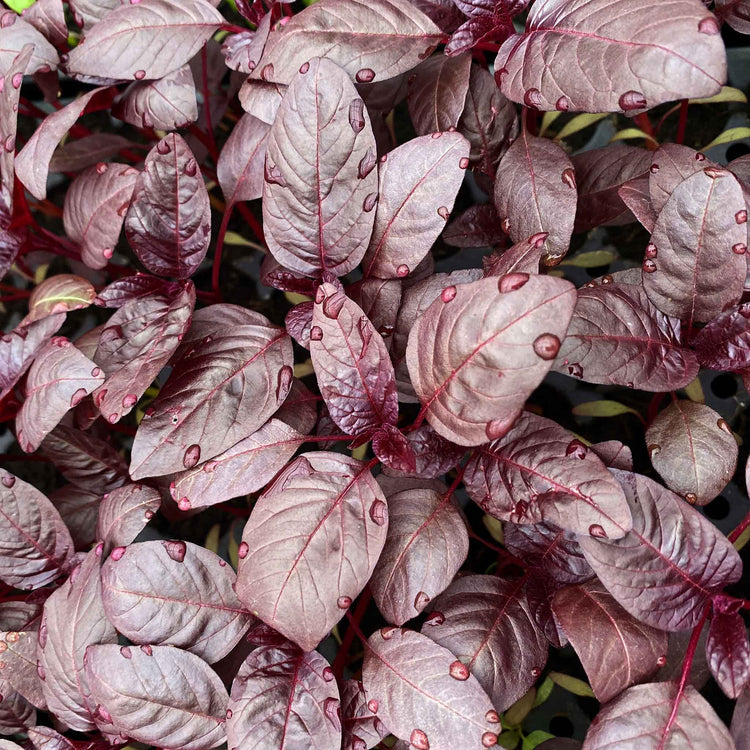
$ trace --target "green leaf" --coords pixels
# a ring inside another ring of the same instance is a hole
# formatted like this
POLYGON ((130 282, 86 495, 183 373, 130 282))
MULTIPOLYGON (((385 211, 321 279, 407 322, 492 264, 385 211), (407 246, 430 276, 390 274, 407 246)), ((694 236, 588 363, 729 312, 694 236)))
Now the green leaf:
POLYGON ((535 730, 523 738, 522 747, 523 750, 532 750, 545 741, 556 738, 555 736, 547 732, 540 730, 535 730))
POLYGON ((30 7, 35 4, 36 0, 5 0, 5 4, 11 9, 20 14, 24 10, 30 7))
POLYGON ((610 250, 603 250, 597 250, 585 252, 571 257, 565 258, 559 265, 564 265, 585 268, 592 268, 607 265, 614 261, 618 257, 616 253, 610 250))
POLYGON ((623 414, 630 413, 641 416, 636 410, 616 401, 603 399, 601 400, 581 403, 573 407, 572 413, 578 416, 600 417, 602 418, 618 416, 623 414))
POLYGON ((549 697, 554 687, 554 682, 547 676, 542 683, 537 689, 537 693, 533 707, 534 708, 544 703, 549 697))
POLYGON ((593 114, 587 113, 583 113, 572 118, 558 133, 554 138, 555 141, 559 141, 584 129, 609 116, 609 113, 599 113, 593 114))
POLYGON ((617 141, 623 140, 638 139, 642 138, 658 145, 658 141, 654 138, 638 128, 627 128, 618 132, 610 139, 610 143, 617 141))
POLYGON ((690 99, 688 104, 710 104, 726 102, 733 102, 748 103, 747 97, 741 90, 727 86, 723 86, 718 94, 707 98, 690 99))
POLYGON ((520 734, 518 730, 515 729, 510 731, 506 731, 499 735, 497 744, 506 750, 513 750, 516 748, 520 738, 520 734))
POLYGON ((543 137, 546 132, 551 125, 562 113, 561 111, 549 111, 543 113, 543 114, 539 131, 539 136, 543 137))
POLYGON ((210 529, 206 537, 204 544, 205 548, 217 554, 218 554, 220 535, 220 524, 216 523, 210 529))
POLYGON ((750 138, 750 127, 735 127, 724 131, 701 150, 704 151, 718 145, 722 145, 730 142, 747 138, 750 138))
POLYGON ((697 377, 682 389, 690 400, 696 403, 705 403, 705 396, 699 376, 697 377))
POLYGON ((591 687, 584 681, 562 673, 556 672, 550 672, 549 677, 553 682, 569 692, 582 697, 595 697, 591 687))
POLYGON ((513 727, 521 724, 533 707, 536 696, 536 690, 533 686, 529 691, 511 706, 503 715, 503 722, 505 726, 513 727))

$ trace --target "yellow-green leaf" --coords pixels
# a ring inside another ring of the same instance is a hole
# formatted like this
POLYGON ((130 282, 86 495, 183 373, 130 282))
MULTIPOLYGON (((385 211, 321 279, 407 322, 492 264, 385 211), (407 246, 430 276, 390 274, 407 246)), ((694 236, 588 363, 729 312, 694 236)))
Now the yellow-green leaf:
POLYGON ((522 750, 533 750, 542 743, 548 740, 556 738, 554 737, 556 736, 542 730, 534 730, 523 739, 522 746, 522 750))
POLYGON ((640 416, 636 410, 616 401, 603 399, 601 400, 581 403, 573 407, 572 413, 578 416, 601 417, 612 417, 630 413, 640 416))
POLYGON ((506 750, 513 750, 516 748, 520 738, 520 732, 515 728, 514 730, 502 732, 502 733, 498 738, 497 744, 506 750))
POLYGON ((536 689, 532 687, 503 714, 503 723, 507 726, 512 727, 521 725, 521 724, 533 707, 536 696, 536 689))
POLYGON ((595 697, 591 687, 584 681, 562 673, 556 672, 549 672, 550 679, 556 684, 569 692, 582 697, 595 697))
POLYGON ((235 533, 239 521, 233 521, 230 527, 229 533, 228 550, 230 561, 236 571, 238 567, 239 561, 239 545, 235 533))
POLYGON ((570 121, 569 120, 553 139, 559 141, 584 129, 592 125, 609 116, 609 113, 598 113, 594 114, 588 113, 584 113, 573 117, 570 121))
POLYGON ((687 385, 683 390, 690 400, 697 403, 705 403, 705 396, 699 376, 697 377, 687 385))
POLYGON ((290 304, 295 305, 307 301, 311 301, 311 297, 297 293, 288 291, 284 293, 287 300, 290 304))
POLYGON ((562 113, 561 111, 548 111, 543 113, 539 131, 539 136, 543 137, 548 129, 551 125, 562 113))
POLYGON ((220 534, 220 524, 216 523, 211 527, 206 537, 204 544, 205 548, 217 554, 218 553, 220 534))
POLYGON ((537 694, 534 703, 534 708, 545 702, 549 697, 554 687, 554 682, 549 677, 545 677, 544 681, 540 685, 537 690, 537 694))
POLYGON ((607 265, 614 261, 618 257, 616 253, 610 250, 601 249, 587 252, 565 258, 560 265, 564 265, 585 268, 592 268, 607 265))
POLYGON ((360 446, 359 446, 351 451, 351 455, 353 459, 359 460, 363 460, 366 454, 369 443, 366 443, 360 446))
POLYGON ((644 139, 658 145, 658 141, 647 133, 637 128, 626 128, 620 131, 619 131, 610 139, 610 143, 615 141, 637 139, 644 139))
POLYGON ((734 541, 733 545, 739 552, 750 540, 750 527, 749 527, 734 541))
POLYGON ((722 145, 730 142, 747 138, 750 138, 750 127, 734 127, 726 130, 719 135, 702 149, 704 151, 718 145, 722 145))
POLYGON ((483 524, 493 539, 502 545, 504 542, 504 538, 502 522, 492 516, 485 514, 483 517, 483 524))
POLYGON ((5 0, 5 4, 11 9, 20 14, 24 10, 32 6, 37 0, 5 0))
POLYGON ((689 100, 689 104, 710 104, 726 102, 734 102, 747 103, 747 97, 741 90, 727 86, 723 86, 720 92, 712 97, 693 99, 689 100))
POLYGON ((313 373, 314 370, 311 359, 309 359, 304 362, 294 365, 294 376, 297 378, 302 378, 313 373))

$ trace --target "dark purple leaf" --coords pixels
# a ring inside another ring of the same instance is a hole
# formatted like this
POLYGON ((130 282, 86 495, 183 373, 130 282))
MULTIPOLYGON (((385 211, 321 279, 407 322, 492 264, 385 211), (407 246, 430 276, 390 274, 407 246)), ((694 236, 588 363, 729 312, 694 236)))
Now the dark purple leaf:
POLYGON ((77 550, 85 551, 89 549, 96 538, 95 534, 101 494, 71 484, 64 486, 50 493, 49 498, 60 514, 71 535, 77 550))
MULTIPOLYGON (((2 228, 3 219, 0 219, 0 280, 6 277, 14 264, 28 239, 28 232, 25 228, 16 230, 2 228)), ((0 195, 0 203, 3 199, 0 195)))
MULTIPOLYGON (((26 731, 27 727, 33 726, 37 720, 37 714, 34 706, 19 693, 8 686, 6 682, 0 683, 3 690, 0 702, 0 734, 14 734, 26 731)), ((0 740, 0 743, 6 743, 8 748, 19 748, 20 746, 5 740, 0 740)), ((6 749, 0 744, 0 750, 6 749)))
POLYGON ((46 709, 46 702, 43 694, 42 683, 37 671, 37 633, 36 629, 24 631, 0 631, 0 679, 38 708, 46 709))
MULTIPOLYGON (((326 270, 340 277, 352 270, 362 259, 372 231, 378 194, 378 177, 372 163, 368 172, 362 166, 376 154, 375 141, 364 104, 346 73, 329 60, 313 60, 294 77, 268 136, 263 193, 264 235, 270 251, 278 262, 295 272, 312 277, 326 270), (310 159, 308 154, 325 154, 325 159, 310 159)), ((327 0, 320 0, 287 23, 283 32, 287 39, 290 27, 307 12, 320 10, 327 0)), ((378 0, 375 8, 392 0, 378 0)))
POLYGON ((410 630, 387 627, 376 632, 368 639, 363 668, 363 684, 369 696, 378 701, 380 718, 394 735, 410 742, 413 747, 434 750, 450 750, 462 746, 487 747, 494 745, 501 730, 499 717, 488 697, 477 680, 454 654, 423 635, 410 630))
POLYGON ((101 307, 118 309, 132 300, 150 295, 157 292, 170 292, 179 289, 179 283, 169 282, 161 278, 144 273, 139 272, 134 275, 121 278, 106 286, 95 298, 94 303, 101 307))
POLYGON ((209 199, 200 169, 189 147, 178 134, 172 133, 160 141, 149 153, 145 161, 144 171, 139 175, 134 188, 131 202, 124 221, 127 239, 141 262, 151 272, 158 275, 185 278, 193 274, 204 259, 210 241, 211 219, 209 199))
POLYGON ((208 335, 182 356, 147 415, 139 426, 132 449, 131 478, 136 479, 189 469, 218 455, 262 426, 284 401, 291 387, 293 355, 291 341, 285 331, 272 325, 258 314, 258 324, 227 327, 208 335))
POLYGON ((608 468, 613 468, 628 471, 633 471, 633 461, 632 452, 630 448, 617 440, 611 440, 594 444, 590 448, 595 452, 608 468))
POLYGON ((302 455, 288 465, 256 504, 244 529, 236 589, 241 601, 262 620, 308 651, 316 647, 338 621, 369 580, 385 542, 388 525, 388 509, 383 495, 366 464, 339 454, 316 452, 302 455))
POLYGON ((363 268, 366 276, 372 275, 383 278, 403 278, 413 271, 427 254, 445 226, 468 165, 469 146, 465 138, 457 133, 435 133, 411 140, 389 153, 379 169, 379 196, 372 237, 363 260, 363 268))
POLYGON ((432 20, 441 30, 447 33, 454 31, 463 20, 462 14, 451 0, 411 0, 411 4, 413 5, 432 20))
POLYGON ((218 179, 226 201, 230 205, 242 201, 259 199, 263 192, 264 168, 267 138, 270 127, 264 122, 249 114, 245 114, 234 128, 220 154, 217 166, 218 179))
POLYGON ((416 470, 416 459, 407 436, 400 432, 398 428, 391 424, 384 424, 376 430, 372 437, 371 444, 373 452, 385 469, 389 468, 396 471, 409 473, 416 470))
POLYGON ((648 175, 651 204, 654 211, 659 215, 676 187, 690 176, 707 168, 722 169, 717 164, 708 159, 700 152, 686 146, 670 143, 666 143, 653 153, 648 175))
POLYGON ((603 148, 591 150, 572 156, 578 187, 578 201, 575 225, 575 232, 587 231, 601 225, 617 225, 630 223, 633 219, 632 213, 618 193, 619 189, 629 181, 646 174, 651 163, 651 152, 621 144, 613 144, 603 148))
POLYGON ((626 3, 615 0, 594 0, 582 3, 571 0, 544 0, 534 4, 528 16, 524 33, 513 35, 505 41, 495 61, 496 76, 504 94, 514 101, 542 110, 601 112, 629 112, 646 109, 673 99, 707 97, 716 94, 726 79, 726 59, 718 22, 702 3, 685 0, 655 6, 648 0, 636 0, 626 3), (608 60, 604 68, 599 62, 608 60))
POLYGON ((585 746, 588 750, 604 750, 604 748, 636 746, 659 748, 663 750, 680 750, 699 741, 701 750, 728 750, 733 744, 728 731, 711 706, 691 685, 686 686, 677 703, 678 682, 660 682, 641 685, 630 688, 603 708, 594 719, 586 735, 585 746))
POLYGON ((477 445, 504 435, 520 413, 526 399, 547 373, 565 335, 575 302, 575 291, 570 283, 561 279, 519 273, 447 287, 415 323, 409 336, 407 359, 411 380, 423 406, 423 412, 434 429, 444 437, 460 445, 477 445), (465 400, 467 390, 473 394, 470 401, 465 400))
POLYGON ((37 0, 34 4, 24 10, 22 15, 23 19, 35 27, 49 42, 58 47, 67 44, 68 34, 65 18, 65 14, 62 0, 37 0))
POLYGON ((433 430, 429 424, 424 424, 418 428, 405 434, 415 458, 415 465, 413 469, 405 470, 396 470, 392 467, 384 467, 385 472, 398 476, 406 476, 421 477, 427 479, 439 478, 458 464, 463 456, 465 449, 446 440, 433 430))
POLYGON ((388 350, 392 342, 392 335, 395 328, 398 313, 402 298, 402 281, 398 279, 387 279, 369 278, 347 288, 347 293, 361 308, 376 330, 383 338, 388 350))
POLYGON ((272 287, 283 291, 287 291, 305 295, 311 295, 315 292, 312 280, 290 270, 286 268, 276 261, 270 254, 266 254, 261 262, 260 277, 261 283, 268 287, 272 287))
POLYGON ((50 727, 42 726, 31 727, 27 731, 28 737, 32 744, 33 750, 76 750, 71 741, 50 727))
POLYGON ((375 700, 368 700, 368 695, 360 681, 348 678, 341 686, 341 718, 343 738, 342 745, 342 750, 360 750, 373 746, 390 733, 377 714, 380 704, 375 700))
POLYGON ((209 663, 214 663, 230 652, 250 625, 251 617, 238 600, 233 588, 236 577, 233 570, 213 552, 194 544, 180 541, 149 541, 130 545, 126 548, 117 547, 118 553, 112 553, 102 567, 102 599, 107 617, 119 632, 137 644, 175 645, 196 654, 209 663))
POLYGON ((70 0, 69 4, 75 21, 78 25, 88 29, 121 4, 120 0, 70 0))
POLYGON ((517 523, 550 523, 578 534, 620 539, 631 529, 630 514, 623 491, 596 454, 553 421, 524 411, 505 436, 476 450, 467 467, 464 479, 469 496, 486 512, 501 520, 517 523))
POLYGON ((650 200, 649 185, 649 180, 647 176, 632 179, 620 186, 617 192, 623 202, 630 210, 641 224, 645 227, 647 231, 652 232, 656 223, 658 216, 651 204, 650 200))
POLYGON ((20 601, 13 600, 0 603, 0 629, 8 631, 38 630, 42 609, 42 604, 38 602, 20 601))
POLYGON ((243 84, 239 92, 240 103, 245 111, 268 125, 272 125, 276 118, 279 107, 287 88, 286 84, 280 84, 248 78, 243 84))
POLYGON ((227 715, 227 745, 232 748, 269 747, 294 747, 324 750, 341 747, 341 719, 338 687, 328 662, 316 651, 305 653, 291 643, 280 646, 263 646, 248 656, 233 681, 227 715))
POLYGON ((312 326, 314 305, 314 301, 304 301, 296 305, 289 311, 285 317, 285 327, 290 336, 301 346, 308 349, 310 348, 310 331, 312 326))
POLYGON ((741 605, 738 600, 731 600, 726 597, 719 596, 714 601, 713 613, 706 643, 706 654, 711 672, 720 687, 730 699, 737 699, 747 686, 750 679, 750 645, 744 621, 738 610, 741 605))
POLYGON ((507 236, 502 229, 501 222, 493 203, 474 205, 467 209, 452 221, 443 231, 442 238, 445 243, 454 247, 465 248, 494 246, 504 241, 507 236))
POLYGON ((464 110, 458 125, 459 132, 467 138, 471 146, 469 158, 472 167, 492 177, 500 160, 518 134, 518 121, 516 109, 499 90, 490 73, 485 69, 477 65, 472 65, 471 72, 464 110))
POLYGON ((691 342, 696 351, 700 366, 718 370, 741 371, 750 367, 750 304, 746 303, 728 310, 715 318, 697 333, 691 342))
POLYGON ((674 402, 656 416, 646 431, 645 437, 652 464, 669 488, 681 495, 692 504, 705 505, 718 496, 733 476, 737 465, 738 448, 731 429, 723 418, 707 405, 685 400, 679 400, 674 402))
POLYGON ((189 326, 195 300, 195 289, 191 281, 187 281, 175 290, 148 293, 125 304, 109 319, 99 338, 95 360, 106 373, 106 381, 94 392, 94 401, 103 416, 112 424, 131 411, 175 351, 189 326))
POLYGON ((144 0, 144 3, 118 5, 99 22, 85 32, 83 41, 70 52, 67 63, 68 73, 97 76, 106 71, 107 77, 128 80, 156 79, 164 77, 185 65, 223 23, 225 19, 205 0, 144 0))
MULTIPOLYGON (((685 653, 692 635, 691 630, 668 633, 668 646, 666 658, 666 662, 657 673, 655 681, 659 682, 672 681, 680 681, 685 653)), ((701 631, 692 665, 689 681, 697 690, 701 690, 706 684, 710 678, 710 672, 707 661, 706 648, 706 642, 709 625, 707 622, 701 631)))
POLYGON ((410 70, 429 54, 442 39, 442 33, 431 20, 407 0, 380 0, 364 1, 321 0, 295 14, 281 29, 271 34, 263 56, 253 75, 262 79, 280 83, 291 83, 301 65, 323 54, 334 63, 344 69, 351 78, 361 82, 379 81, 397 76, 410 70))
POLYGON ((732 28, 741 33, 746 34, 750 33, 750 3, 746 0, 717 0, 715 11, 718 17, 732 28))
POLYGON ((745 689, 735 705, 731 726, 731 734, 736 744, 736 750, 747 750, 750 745, 750 689, 745 689))
POLYGON ((318 419, 318 403, 321 399, 314 394, 298 379, 294 377, 288 396, 278 411, 274 414, 274 418, 282 421, 302 435, 308 435, 314 428, 318 419))
POLYGON ((676 187, 659 215, 651 237, 643 267, 643 286, 652 302, 663 312, 689 322, 707 322, 740 300, 747 271, 747 228, 737 220, 745 209, 744 195, 736 178, 729 171, 709 167, 691 176, 676 187))
POLYGON ((45 69, 51 70, 56 69, 59 62, 58 54, 50 42, 26 19, 22 19, 13 11, 3 9, 0 13, 0 69, 6 75, 14 61, 23 50, 26 45, 33 45, 33 50, 30 58, 25 61, 25 66, 21 72, 29 75, 45 69))
POLYGON ((49 277, 34 288, 28 300, 29 313, 24 320, 25 324, 48 316, 88 307, 93 301, 96 295, 95 289, 89 281, 79 276, 71 274, 59 274, 49 277))
POLYGON ((84 659, 87 647, 93 644, 118 642, 114 627, 106 619, 101 600, 100 559, 98 550, 91 550, 69 579, 46 600, 39 635, 39 673, 43 680, 43 690, 50 712, 66 725, 78 731, 87 731, 97 728, 96 702, 92 697, 87 676, 84 672, 84 659))
POLYGON ((540 232, 546 232, 545 248, 548 258, 559 258, 567 253, 576 214, 577 199, 575 171, 572 163, 561 146, 549 140, 532 136, 523 131, 503 157, 498 167, 495 185, 494 200, 498 213, 507 223, 506 230, 515 243, 521 242, 540 232))
POLYGON ((526 273, 532 275, 540 273, 540 265, 546 254, 545 244, 548 237, 548 232, 542 232, 531 236, 526 240, 518 243, 506 249, 483 258, 484 273, 485 277, 501 277, 511 273, 526 273))
POLYGON ((76 140, 69 139, 55 151, 50 161, 49 170, 53 172, 77 172, 99 163, 116 155, 123 149, 129 148, 133 149, 139 148, 139 144, 133 143, 123 136, 111 133, 96 133, 76 140))
POLYGON ((382 338, 357 304, 347 298, 343 290, 330 283, 323 283, 317 290, 310 337, 310 352, 320 391, 332 418, 345 434, 356 436, 365 435, 384 424, 395 424, 398 416, 398 406, 393 368, 389 355, 382 338))
POLYGON ((667 645, 667 634, 643 624, 628 614, 597 580, 588 583, 564 588, 554 596, 553 609, 566 635, 570 640, 585 669, 595 695, 601 703, 606 703, 632 685, 645 681, 656 672, 666 655, 667 645))
POLYGON ((390 495, 388 499, 389 526, 386 542, 370 581, 370 585, 376 604, 387 621, 399 626, 416 616, 438 595, 446 589, 464 562, 468 553, 469 541, 465 523, 451 492, 440 493, 430 489, 414 489, 390 495))
POLYGON ((633 517, 633 528, 624 538, 615 540, 582 536, 579 541, 585 555, 598 577, 620 604, 632 615, 642 622, 662 630, 677 631, 689 629, 696 625, 706 604, 715 593, 739 578, 741 571, 740 558, 731 543, 711 523, 678 496, 644 476, 612 470, 624 489, 633 517))
POLYGON ((624 386, 655 392, 673 391, 685 386, 695 378, 699 369, 694 353, 681 345, 679 321, 669 318, 654 306, 641 286, 622 283, 603 283, 599 285, 588 284, 580 288, 573 316, 553 369, 592 383, 624 386))
POLYGON ((121 647, 114 644, 90 646, 86 652, 85 673, 100 714, 104 714, 122 734, 149 745, 156 744, 165 750, 207 750, 222 744, 225 738, 225 717, 228 700, 227 692, 216 673, 198 656, 171 646, 121 647))
POLYGON ((27 397, 16 419, 17 441, 25 452, 34 452, 49 432, 57 425, 67 412, 104 381, 104 372, 63 337, 55 337, 38 353, 29 371, 26 387, 27 397))
POLYGON ((231 35, 223 42, 222 50, 227 66, 231 69, 247 74, 251 73, 256 67, 262 56, 271 29, 272 13, 268 11, 257 25, 256 31, 249 31, 231 35))
POLYGON ((95 536, 104 543, 103 554, 108 554, 114 547, 130 545, 160 508, 160 495, 158 491, 148 486, 137 484, 129 484, 113 490, 103 497, 99 510, 95 536))
POLYGON ((47 116, 18 154, 15 161, 16 176, 36 199, 42 200, 46 198, 47 189, 46 185, 50 162, 54 151, 66 133, 76 122, 96 95, 106 90, 104 86, 87 92, 64 107, 47 116))

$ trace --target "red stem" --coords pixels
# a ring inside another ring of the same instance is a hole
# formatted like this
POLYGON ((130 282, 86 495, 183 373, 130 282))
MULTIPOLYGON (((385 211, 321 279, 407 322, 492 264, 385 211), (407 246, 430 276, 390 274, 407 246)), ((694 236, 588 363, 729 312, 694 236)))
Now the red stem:
POLYGON ((680 111, 678 123, 678 127, 676 137, 676 144, 683 144, 684 142, 685 135, 687 124, 689 101, 688 99, 683 99, 680 106, 680 111))
POLYGON ((749 511, 740 523, 728 536, 730 542, 734 543, 750 525, 750 513, 749 511))
MULTIPOLYGON (((652 125, 647 113, 644 112, 637 115, 633 118, 636 123, 643 132, 655 139, 655 133, 652 125)), ((656 150, 659 145, 649 140, 646 142, 648 150, 656 150)))
POLYGON ((352 643, 357 632, 351 623, 356 623, 357 629, 372 599, 372 594, 368 585, 363 591, 359 598, 356 606, 351 617, 350 624, 343 636, 342 642, 332 666, 334 674, 339 681, 343 678, 343 671, 352 643))
POLYGON ((217 238, 212 269, 212 293, 217 299, 221 299, 220 289, 219 288, 221 259, 224 241, 234 204, 227 205, 223 214, 217 238))
POLYGON ((215 139, 211 116, 209 91, 207 69, 207 47, 204 45, 201 51, 202 71, 202 83, 203 101, 207 134, 209 141, 209 150, 215 163, 218 163, 219 153, 215 139))

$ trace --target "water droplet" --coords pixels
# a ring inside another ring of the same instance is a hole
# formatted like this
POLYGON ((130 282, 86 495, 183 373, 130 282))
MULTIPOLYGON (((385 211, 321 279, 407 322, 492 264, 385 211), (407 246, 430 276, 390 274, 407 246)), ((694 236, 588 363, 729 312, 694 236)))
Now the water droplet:
POLYGON ((507 217, 501 220, 501 228, 503 232, 507 235, 509 235, 511 227, 510 219, 507 217))
POLYGON ((366 196, 363 202, 363 209, 366 213, 374 209, 378 199, 378 193, 371 193, 366 196))
POLYGON ((370 507, 369 514, 372 521, 379 526, 384 526, 388 519, 388 509, 386 503, 380 500, 375 500, 370 507))
POLYGON ((606 285, 614 283, 614 277, 608 274, 603 276, 601 281, 602 285, 606 285))
POLYGON ((171 148, 166 138, 157 143, 156 148, 158 153, 162 155, 170 154, 171 148))
POLYGON ((346 301, 346 296, 342 293, 336 293, 325 298, 322 305, 323 314, 328 318, 333 320, 337 319, 346 301))
POLYGON ((659 668, 663 667, 667 664, 667 659, 666 655, 663 655, 658 658, 656 663, 659 668))
POLYGON ((515 291, 524 286, 528 281, 530 277, 529 274, 520 272, 516 272, 503 275, 498 282, 498 288, 499 292, 504 293, 515 291))
POLYGON ((273 76, 274 70, 274 65, 269 63, 262 68, 260 75, 262 80, 267 81, 271 80, 273 76))
POLYGON ((179 422, 179 417, 177 414, 173 414, 170 421, 172 425, 177 425, 179 422))
POLYGON ((310 65, 309 61, 306 61, 301 65, 299 69, 299 73, 303 75, 307 73, 309 71, 310 65))
POLYGON ((137 395, 132 393, 126 395, 122 400, 122 406, 125 408, 130 408, 136 404, 138 399, 137 395))
POLYGON ((290 366, 286 365, 280 369, 277 380, 276 398, 278 402, 282 402, 287 396, 291 388, 294 376, 293 370, 290 366))
POLYGON ((184 169, 185 174, 191 177, 196 175, 198 170, 197 162, 194 158, 190 158, 185 164, 184 169))
POLYGON ((358 167, 358 175, 359 179, 364 179, 374 168, 377 162, 377 158, 372 148, 370 147, 360 161, 358 167))
POLYGON ((226 711, 225 716, 226 720, 231 720, 233 716, 233 712, 232 709, 228 708, 226 711))
POLYGON ((549 236, 549 232, 539 232, 529 237, 528 242, 531 247, 538 248, 542 246, 549 236))
POLYGON ((3 474, 2 479, 2 483, 5 487, 9 489, 13 487, 16 481, 16 477, 10 474, 3 474))
POLYGON ((36 667, 39 678, 43 681, 46 679, 46 673, 41 661, 37 660, 37 667, 36 667))
POLYGON ((362 83, 368 83, 375 79, 375 72, 371 69, 365 68, 358 71, 355 76, 357 82, 362 83))
POLYGON ((95 378, 98 378, 101 374, 102 370, 98 367, 94 367, 91 372, 91 376, 95 378))
POLYGON ((362 99, 358 98, 350 102, 349 113, 349 122, 351 127, 355 134, 360 133, 365 128, 364 109, 364 103, 362 99))
POLYGON ((654 163, 653 163, 649 169, 650 173, 655 174, 659 171, 660 168, 658 164, 654 163))
POLYGON ((376 699, 372 699, 368 701, 367 706, 370 712, 374 714, 378 711, 379 707, 379 703, 376 699))
POLYGON ((431 139, 435 140, 441 138, 442 136, 442 132, 438 131, 439 132, 433 132, 431 135, 431 139))
POLYGON ((732 246, 732 250, 735 254, 739 255, 743 255, 747 252, 747 247, 745 243, 737 243, 732 246))
POLYGON ((134 74, 134 78, 137 80, 142 80, 144 79, 146 74, 145 70, 137 70, 134 74))
POLYGON ((658 255, 658 249, 656 245, 651 242, 649 242, 646 247, 645 253, 645 257, 649 259, 655 259, 658 255))
POLYGON ((169 557, 176 562, 181 563, 184 561, 187 549, 185 541, 175 540, 164 540, 162 543, 169 557))
POLYGON ((176 489, 176 483, 175 481, 171 481, 169 487, 169 493, 172 499, 176 501, 177 500, 176 489))
POLYGON ((459 660, 454 660, 449 667, 449 673, 451 677, 462 682, 468 680, 470 673, 468 667, 464 663, 459 660))
POLYGON ((410 270, 408 266, 404 264, 402 264, 397 267, 396 271, 398 278, 404 278, 409 275, 410 270))
POLYGON ((126 646, 124 646, 120 648, 120 652, 123 657, 127 659, 132 659, 132 653, 130 648, 126 646))
POLYGON ((197 444, 191 444, 186 450, 183 459, 183 464, 186 469, 192 468, 199 463, 201 453, 201 447, 197 444))
POLYGON ((573 168, 567 168, 562 172, 561 177, 561 181, 566 185, 572 189, 576 189, 576 185, 575 172, 573 168))
POLYGON ((126 551, 126 546, 118 546, 113 549, 110 556, 114 561, 118 561, 122 558, 126 551))
POLYGON ((119 419, 119 415, 118 414, 113 412, 109 415, 107 419, 111 424, 115 424, 119 419))
POLYGON ((336 729, 340 729, 341 723, 340 701, 335 698, 327 698, 324 702, 324 712, 329 721, 333 724, 336 729))
POLYGON ((219 566, 223 568, 224 567, 226 567, 227 563, 223 559, 219 559, 218 562, 219 566))
POLYGON ((80 388, 75 391, 71 397, 70 404, 71 407, 75 407, 77 405, 87 396, 87 392, 85 388, 80 388))
POLYGON ((249 552, 249 545, 243 541, 238 548, 238 559, 245 559, 249 552))
POLYGON ((490 732, 486 732, 482 734, 482 745, 487 748, 495 746, 497 744, 498 736, 494 733, 490 732))
POLYGON ((747 210, 744 209, 739 211, 735 214, 735 220, 737 224, 743 224, 747 222, 748 216, 747 210))
POLYGON ((542 359, 547 361, 552 360, 556 357, 561 345, 560 339, 555 335, 551 333, 546 333, 537 337, 533 343, 533 348, 536 354, 542 359))
POLYGON ((430 597, 423 591, 419 591, 415 597, 414 602, 414 607, 417 611, 421 611, 423 609, 428 605, 430 601, 430 597))
POLYGON ((642 268, 643 272, 648 273, 654 273, 657 269, 657 265, 652 259, 648 258, 643 261, 642 268))
POLYGON ((688 493, 685 495, 685 499, 689 504, 694 505, 697 503, 697 496, 693 493, 688 493))
POLYGON ((571 107, 571 103, 569 99, 565 96, 561 96, 556 102, 555 106, 556 110, 564 112, 568 111, 571 107))
POLYGON ((432 611, 427 617, 424 624, 433 626, 442 625, 445 621, 445 617, 442 612, 436 611, 432 611))
POLYGON ((6 28, 12 26, 15 22, 16 18, 16 14, 11 11, 7 11, 0 16, 0 28, 6 28))
POLYGON ((149 521, 155 516, 154 511, 149 509, 144 512, 144 520, 148 522, 149 521))
POLYGON ((9 135, 4 142, 4 148, 6 152, 10 153, 15 150, 15 142, 16 144, 15 136, 9 135))
POLYGON ((717 167, 707 167, 702 170, 709 178, 714 179, 718 179, 723 177, 727 175, 727 171, 721 168, 717 167))
POLYGON ((732 435, 732 431, 727 422, 722 418, 716 421, 718 428, 726 432, 727 434, 732 435))
POLYGON ((489 723, 494 724, 500 724, 500 718, 497 712, 494 709, 487 712, 485 716, 485 720, 489 723))
POLYGON ((313 341, 318 341, 322 340, 323 336, 322 329, 318 326, 312 326, 310 333, 310 339, 313 341))
POLYGON ((325 682, 332 682, 334 678, 334 674, 331 667, 327 667, 322 671, 322 676, 325 682))
POLYGON ((525 105, 530 108, 539 109, 542 107, 543 101, 540 91, 535 88, 531 88, 524 93, 523 101, 525 105))
POLYGON ((639 109, 645 109, 647 106, 647 102, 645 97, 641 92, 633 91, 627 91, 619 97, 619 105, 622 110, 626 112, 639 109))
POLYGON ((490 421, 486 426, 485 431, 486 435, 489 440, 495 440, 505 435, 509 430, 518 416, 516 412, 514 412, 502 418, 500 418, 490 421))
POLYGON ((579 440, 575 439, 570 442, 566 448, 565 455, 569 457, 572 456, 582 461, 587 456, 588 450, 587 446, 579 440))
POLYGON ((649 455, 650 461, 655 456, 661 451, 661 446, 658 444, 649 444, 647 448, 649 455))
POLYGON ((455 299, 457 292, 456 286, 451 285, 443 289, 441 293, 441 299, 444 303, 448 303, 455 299))
POLYGON ((532 668, 531 672, 532 678, 537 679, 541 674, 541 669, 534 667, 536 668, 532 668))
POLYGON ((145 654, 148 656, 152 656, 153 651, 151 646, 147 644, 140 646, 140 650, 145 654))
POLYGON ((341 609, 347 609, 351 606, 352 602, 351 597, 346 596, 342 596, 337 599, 337 606, 341 609))
POLYGON ((448 208, 444 206, 440 206, 437 210, 438 215, 446 221, 447 221, 450 215, 450 212, 448 208))
POLYGON ((592 536, 598 538, 608 538, 606 533, 602 526, 598 524, 593 524, 589 526, 588 533, 592 536))
POLYGON ((698 31, 703 34, 710 35, 715 35, 720 33, 719 25, 716 19, 712 16, 708 16, 701 20, 698 25, 698 31))
POLYGON ((286 181, 281 173, 280 169, 276 165, 272 164, 270 160, 267 157, 264 163, 264 179, 267 184, 276 184, 282 187, 286 187, 287 185, 286 181))
MULTIPOLYGON (((5 653, 3 652, 7 651, 8 647, 7 643, 4 641, 0 641, 0 653, 5 653)), ((3 666, 4 669, 4 662, 0 662, 3 666)))
POLYGON ((459 168, 464 170, 468 168, 470 163, 470 161, 468 157, 464 157, 460 159, 459 164, 459 168))
POLYGON ((394 626, 385 626, 380 629, 380 633, 383 640, 390 640, 395 632, 399 629, 394 626))
POLYGON ((410 739, 411 745, 417 750, 429 750, 430 746, 428 738, 425 732, 419 729, 415 729, 411 732, 410 739))
POLYGON ((11 80, 12 88, 19 89, 22 84, 23 78, 23 73, 17 72, 12 76, 11 80))

